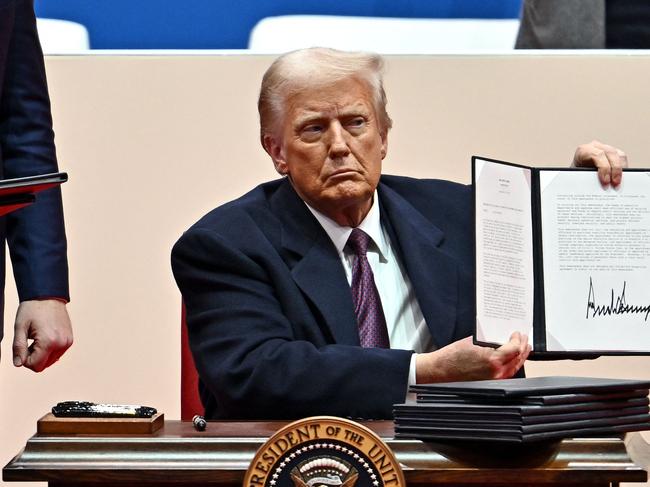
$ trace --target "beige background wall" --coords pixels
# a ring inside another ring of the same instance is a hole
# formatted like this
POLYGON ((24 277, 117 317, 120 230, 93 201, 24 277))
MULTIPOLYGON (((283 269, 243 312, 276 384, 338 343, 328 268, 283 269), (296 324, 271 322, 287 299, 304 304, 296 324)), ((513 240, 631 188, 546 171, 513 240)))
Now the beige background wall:
MULTIPOLYGON (((70 180, 64 187, 73 301, 69 306, 75 330, 75 345, 56 366, 39 375, 11 366, 11 327, 15 310, 15 289, 8 278, 6 321, 0 368, 0 463, 5 464, 35 430, 35 421, 58 401, 72 399, 153 405, 163 411, 169 419, 179 418, 179 297, 169 267, 169 250, 180 233, 206 211, 275 176, 272 165, 258 144, 256 100, 260 78, 272 58, 264 56, 210 55, 159 55, 49 57, 47 64, 61 169, 69 172, 70 180)), ((650 55, 639 55, 455 56, 389 57, 386 80, 390 112, 394 120, 384 172, 426 177, 438 177, 468 182, 470 155, 477 154, 516 162, 562 166, 568 164, 576 145, 596 137, 627 150, 633 166, 650 166, 648 79, 650 75, 650 55)), ((602 358, 591 362, 529 364, 529 375, 570 374, 650 379, 650 358, 602 358)))

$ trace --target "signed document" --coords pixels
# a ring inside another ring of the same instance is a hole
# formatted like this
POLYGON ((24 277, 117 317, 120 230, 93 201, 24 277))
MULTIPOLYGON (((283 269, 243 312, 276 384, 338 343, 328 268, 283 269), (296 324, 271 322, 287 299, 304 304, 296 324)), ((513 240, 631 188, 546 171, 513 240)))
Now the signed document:
POLYGON ((476 264, 476 297, 477 315, 475 337, 477 343, 496 345, 505 343, 513 331, 520 331, 529 335, 534 353, 553 352, 616 354, 650 354, 650 170, 625 170, 621 186, 604 188, 600 185, 595 170, 532 168, 476 157, 472 162, 475 200, 476 264))

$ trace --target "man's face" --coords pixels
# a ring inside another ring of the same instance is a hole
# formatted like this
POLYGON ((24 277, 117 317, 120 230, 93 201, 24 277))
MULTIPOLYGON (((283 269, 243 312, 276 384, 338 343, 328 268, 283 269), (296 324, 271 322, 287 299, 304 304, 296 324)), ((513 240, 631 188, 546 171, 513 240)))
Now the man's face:
POLYGON ((370 207, 374 191, 378 183, 381 171, 381 161, 386 156, 387 142, 386 132, 380 129, 369 88, 366 84, 350 77, 327 87, 307 88, 287 98, 284 119, 280 121, 276 136, 264 136, 264 146, 272 157, 278 172, 288 175, 296 191, 310 205, 339 222, 339 215, 360 211, 365 215, 370 207))

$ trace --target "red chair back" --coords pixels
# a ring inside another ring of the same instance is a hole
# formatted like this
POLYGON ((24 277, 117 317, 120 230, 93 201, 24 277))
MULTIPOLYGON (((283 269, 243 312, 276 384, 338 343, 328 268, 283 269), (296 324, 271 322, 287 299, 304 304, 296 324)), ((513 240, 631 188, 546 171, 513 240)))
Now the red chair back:
POLYGON ((186 421, 192 420, 193 416, 198 414, 203 415, 204 409, 199 396, 198 389, 198 375, 189 346, 186 322, 186 315, 185 304, 182 305, 181 328, 181 389, 180 393, 181 399, 181 420, 186 421))

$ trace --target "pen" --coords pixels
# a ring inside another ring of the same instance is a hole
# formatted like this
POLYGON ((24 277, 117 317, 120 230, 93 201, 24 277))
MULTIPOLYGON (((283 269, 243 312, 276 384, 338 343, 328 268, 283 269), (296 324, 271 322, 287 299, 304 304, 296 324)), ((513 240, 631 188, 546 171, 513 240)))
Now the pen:
POLYGON ((192 420, 193 426, 195 430, 199 431, 203 431, 206 429, 207 423, 204 417, 200 415, 195 415, 192 420))

